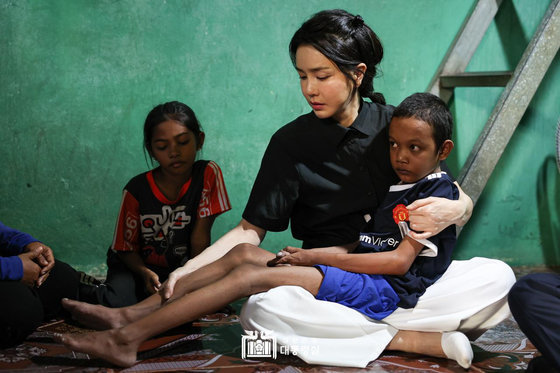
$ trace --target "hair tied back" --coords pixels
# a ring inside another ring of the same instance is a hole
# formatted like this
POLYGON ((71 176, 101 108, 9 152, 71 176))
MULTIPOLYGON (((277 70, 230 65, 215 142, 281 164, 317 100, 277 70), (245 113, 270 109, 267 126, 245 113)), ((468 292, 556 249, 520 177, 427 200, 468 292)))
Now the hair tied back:
POLYGON ((351 22, 352 26, 356 29, 361 27, 364 25, 364 21, 362 17, 359 15, 355 15, 352 20, 351 22))

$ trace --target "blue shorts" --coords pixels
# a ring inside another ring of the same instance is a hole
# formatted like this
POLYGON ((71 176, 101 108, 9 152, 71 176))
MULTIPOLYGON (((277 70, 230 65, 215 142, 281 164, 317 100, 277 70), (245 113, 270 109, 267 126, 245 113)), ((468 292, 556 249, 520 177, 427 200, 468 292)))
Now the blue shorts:
POLYGON ((359 274, 342 270, 336 267, 321 265, 314 266, 323 272, 324 277, 315 299, 329 301, 338 303, 356 310, 375 320, 380 320, 388 316, 398 307, 399 297, 382 275, 359 274))

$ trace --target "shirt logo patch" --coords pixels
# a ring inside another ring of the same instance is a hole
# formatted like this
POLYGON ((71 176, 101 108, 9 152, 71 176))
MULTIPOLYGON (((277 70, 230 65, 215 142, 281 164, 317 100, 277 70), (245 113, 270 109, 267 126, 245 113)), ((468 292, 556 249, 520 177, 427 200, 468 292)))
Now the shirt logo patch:
POLYGON ((393 218, 396 224, 399 224, 399 222, 404 221, 408 221, 409 219, 409 212, 404 204, 398 204, 393 210, 393 218))

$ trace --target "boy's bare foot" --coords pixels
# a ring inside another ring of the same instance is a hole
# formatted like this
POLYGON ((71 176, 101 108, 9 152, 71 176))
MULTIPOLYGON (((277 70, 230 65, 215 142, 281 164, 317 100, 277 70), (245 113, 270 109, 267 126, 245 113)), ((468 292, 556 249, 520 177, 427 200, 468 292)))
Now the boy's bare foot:
POLYGON ((122 337, 119 329, 113 329, 111 330, 81 334, 66 334, 54 333, 54 340, 63 344, 71 350, 86 353, 98 357, 116 365, 123 367, 128 367, 136 364, 136 356, 139 343, 127 341, 122 337))
POLYGON ((99 330, 104 330, 122 327, 127 324, 122 312, 116 308, 111 308, 100 305, 96 305, 64 298, 62 301, 62 306, 71 313, 73 319, 88 327, 99 330))

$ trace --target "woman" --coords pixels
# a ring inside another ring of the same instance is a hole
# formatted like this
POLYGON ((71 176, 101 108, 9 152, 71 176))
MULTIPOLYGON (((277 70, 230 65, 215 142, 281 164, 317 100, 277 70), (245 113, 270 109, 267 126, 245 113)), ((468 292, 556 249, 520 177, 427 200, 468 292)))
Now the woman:
MULTIPOLYGON (((272 138, 267 149, 241 222, 202 253, 171 274, 161 292, 163 299, 171 298, 176 280, 221 257, 238 243, 260 244, 268 231, 283 231, 290 224, 294 238, 303 240, 303 247, 331 251, 346 251, 350 249, 366 219, 371 216, 390 186, 397 178, 390 166, 386 129, 394 108, 386 105, 382 95, 374 91, 374 78, 383 55, 383 48, 375 33, 360 18, 342 10, 330 10, 317 13, 302 25, 293 36, 289 48, 292 61, 300 77, 301 91, 313 111, 281 128, 272 138), (298 50, 320 60, 316 65, 297 64, 298 50), (346 80, 333 79, 335 71, 342 73, 346 80)), ((491 259, 475 258, 469 261, 454 261, 444 276, 423 295, 413 311, 400 309, 388 318, 390 323, 373 323, 358 316, 359 323, 354 323, 355 333, 338 343, 337 334, 341 329, 332 320, 348 320, 353 312, 315 299, 298 287, 282 287, 250 297, 241 315, 245 329, 275 330, 279 342, 286 344, 294 330, 319 331, 320 335, 297 336, 320 346, 324 352, 319 356, 304 356, 305 352, 298 354, 307 361, 360 366, 374 359, 384 348, 416 352, 416 342, 423 339, 421 331, 441 331, 462 330, 474 338, 508 317, 507 294, 516 279, 506 263, 491 259), (470 307, 464 307, 463 299, 472 299, 470 307), (348 354, 331 354, 342 349, 348 354), (372 339, 377 342, 376 349, 371 346, 372 339)), ((451 224, 465 225, 472 211, 472 200, 461 191, 458 202, 431 197, 409 205, 411 228, 420 233, 411 233, 416 238, 427 238, 438 233, 451 224)))

